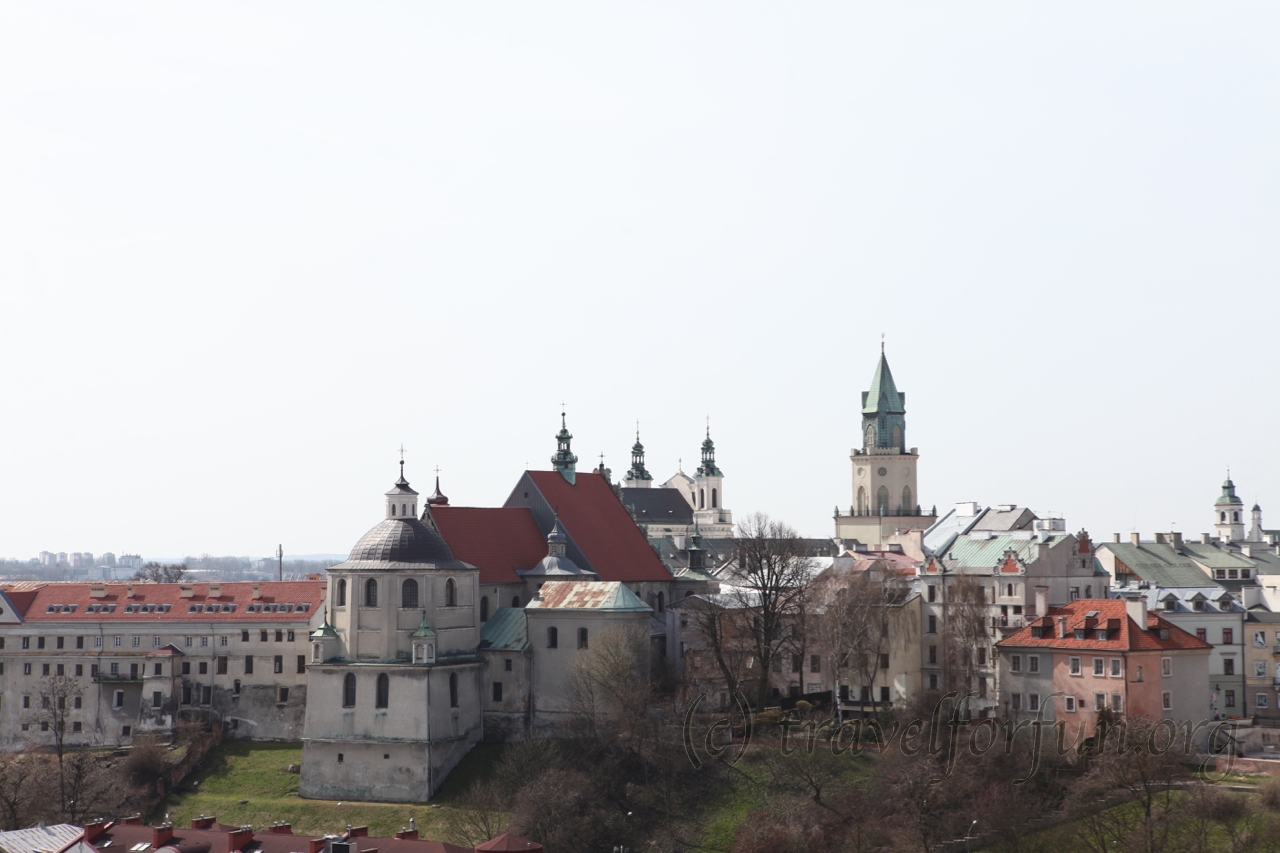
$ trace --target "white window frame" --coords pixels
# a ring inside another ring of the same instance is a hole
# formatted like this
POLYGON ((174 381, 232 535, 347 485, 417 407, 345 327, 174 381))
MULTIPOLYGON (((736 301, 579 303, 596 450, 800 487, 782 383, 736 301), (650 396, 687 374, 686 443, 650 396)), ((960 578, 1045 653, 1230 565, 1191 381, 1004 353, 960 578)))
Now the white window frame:
POLYGON ((1064 710, 1069 713, 1075 713, 1077 709, 1077 700, 1075 696, 1064 696, 1064 710))
POLYGON ((123 639, 121 635, 115 635, 113 638, 113 647, 121 647, 123 644, 123 639))
POLYGON ((1119 714, 1123 713, 1123 695, 1119 693, 1111 693, 1111 710, 1115 713, 1119 714))
POLYGON ((1102 692, 1094 692, 1094 710, 1099 711, 1104 710, 1107 706, 1107 694, 1102 692))
POLYGON ((1172 710, 1172 696, 1171 691, 1162 691, 1162 710, 1172 710))
POLYGON ((1268 694, 1264 692, 1258 692, 1256 695, 1256 707, 1260 709, 1265 709, 1269 707, 1269 703, 1268 694))
POLYGON ((1093 665, 1093 673, 1094 677, 1101 677, 1105 676, 1106 669, 1105 668, 1105 658, 1096 657, 1092 659, 1093 665))
POLYGON ((1082 675, 1081 657, 1069 657, 1069 674, 1078 677, 1082 675))
POLYGON ((1122 659, 1118 658, 1110 658, 1110 677, 1117 678, 1122 678, 1123 676, 1122 659))
POLYGON ((1163 677, 1172 677, 1172 657, 1161 657, 1161 672, 1163 677))

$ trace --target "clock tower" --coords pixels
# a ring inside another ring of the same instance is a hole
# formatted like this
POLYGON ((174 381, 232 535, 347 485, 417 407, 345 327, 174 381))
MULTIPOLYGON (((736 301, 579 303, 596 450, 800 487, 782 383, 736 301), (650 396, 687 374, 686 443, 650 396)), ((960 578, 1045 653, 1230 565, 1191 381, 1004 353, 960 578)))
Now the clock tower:
POLYGON ((935 519, 935 514, 924 511, 919 504, 917 481, 918 449, 905 447, 905 394, 897 389, 882 345, 882 351, 869 389, 861 394, 861 426, 862 447, 851 450, 852 474, 852 501, 847 515, 836 510, 836 536, 842 538, 851 538, 870 546, 882 545, 887 537, 903 529, 929 527, 935 519))

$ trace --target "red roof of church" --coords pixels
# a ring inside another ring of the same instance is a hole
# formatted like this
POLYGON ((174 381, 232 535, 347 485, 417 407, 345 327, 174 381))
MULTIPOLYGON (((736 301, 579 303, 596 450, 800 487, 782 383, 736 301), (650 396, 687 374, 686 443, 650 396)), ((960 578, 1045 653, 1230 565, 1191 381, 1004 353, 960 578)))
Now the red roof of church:
POLYGON ((527 473, 552 509, 556 511, 565 530, 602 581, 668 581, 673 578, 660 560, 644 535, 601 474, 577 472, 575 485, 570 485, 558 471, 528 471, 527 473))
POLYGON ((470 507, 434 506, 429 509, 441 534, 457 558, 480 569, 480 585, 521 582, 516 570, 533 568, 548 554, 547 539, 539 529, 531 511, 524 507, 470 507))

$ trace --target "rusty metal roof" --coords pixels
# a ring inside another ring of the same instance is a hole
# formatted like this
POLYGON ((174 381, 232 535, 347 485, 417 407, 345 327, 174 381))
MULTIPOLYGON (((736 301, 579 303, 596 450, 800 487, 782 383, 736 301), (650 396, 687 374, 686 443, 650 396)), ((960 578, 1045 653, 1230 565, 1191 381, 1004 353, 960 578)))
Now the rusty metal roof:
POLYGON ((549 609, 583 609, 640 612, 650 612, 651 608, 642 602, 633 592, 620 582, 551 581, 544 584, 535 598, 526 606, 530 608, 549 609))

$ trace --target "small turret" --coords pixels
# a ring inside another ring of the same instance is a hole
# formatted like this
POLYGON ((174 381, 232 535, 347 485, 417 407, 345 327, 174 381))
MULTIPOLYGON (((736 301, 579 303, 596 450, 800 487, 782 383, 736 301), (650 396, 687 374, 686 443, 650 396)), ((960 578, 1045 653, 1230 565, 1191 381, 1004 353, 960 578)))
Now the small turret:
POLYGON ((645 449, 640 440, 639 427, 637 422, 636 441, 632 448, 631 454, 631 467, 628 471, 625 478, 625 486, 629 488, 647 488, 651 486, 652 477, 645 467, 645 449))
POLYGON ((1222 493, 1214 503, 1215 523, 1215 532, 1221 542, 1238 542, 1244 540, 1243 502, 1235 493, 1235 486, 1229 474, 1222 487, 1222 493))
POLYGON ((571 450, 572 434, 568 431, 564 413, 562 410, 562 427, 557 436, 557 452, 551 459, 554 470, 558 471, 564 478, 568 482, 572 485, 576 483, 576 468, 577 456, 571 450))

